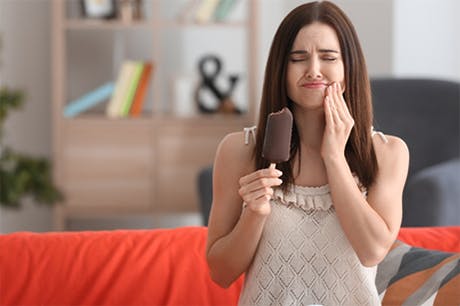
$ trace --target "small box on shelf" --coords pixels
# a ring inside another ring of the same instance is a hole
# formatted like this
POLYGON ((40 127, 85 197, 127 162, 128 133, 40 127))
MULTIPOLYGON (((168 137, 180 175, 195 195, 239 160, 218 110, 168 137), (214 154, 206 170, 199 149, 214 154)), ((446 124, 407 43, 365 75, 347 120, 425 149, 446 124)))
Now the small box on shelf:
POLYGON ((84 18, 100 19, 111 19, 116 17, 117 13, 116 4, 116 0, 80 0, 82 14, 84 18))
POLYGON ((141 0, 119 0, 119 7, 118 11, 120 20, 125 23, 130 23, 134 21, 138 21, 142 19, 143 17, 141 6, 141 0))

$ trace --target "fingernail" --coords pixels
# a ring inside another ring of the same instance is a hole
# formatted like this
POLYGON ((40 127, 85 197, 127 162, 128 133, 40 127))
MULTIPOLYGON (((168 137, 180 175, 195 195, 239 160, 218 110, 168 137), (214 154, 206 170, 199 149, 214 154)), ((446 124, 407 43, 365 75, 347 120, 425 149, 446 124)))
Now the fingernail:
POLYGON ((282 174, 282 171, 278 170, 276 170, 276 174, 279 176, 283 175, 282 174))

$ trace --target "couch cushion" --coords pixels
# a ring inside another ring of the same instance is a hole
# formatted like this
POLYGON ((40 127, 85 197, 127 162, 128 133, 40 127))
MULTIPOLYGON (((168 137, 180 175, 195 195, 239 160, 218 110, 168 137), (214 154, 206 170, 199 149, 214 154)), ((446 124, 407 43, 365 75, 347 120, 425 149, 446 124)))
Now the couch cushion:
POLYGON ((449 227, 423 227, 401 228, 398 237, 401 240, 394 243, 391 250, 378 267, 376 283, 383 305, 460 305, 460 299, 460 253, 460 227, 456 226, 449 227))
POLYGON ((391 251, 378 266, 376 281, 377 289, 383 305, 458 305, 460 302, 460 253, 450 253, 419 248, 412 247, 398 240, 393 246, 391 251))

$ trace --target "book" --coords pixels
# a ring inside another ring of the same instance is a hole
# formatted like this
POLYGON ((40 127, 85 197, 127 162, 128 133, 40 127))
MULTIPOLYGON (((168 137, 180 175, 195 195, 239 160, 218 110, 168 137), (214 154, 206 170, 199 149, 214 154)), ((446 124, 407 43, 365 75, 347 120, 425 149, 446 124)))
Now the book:
POLYGON ((180 22, 184 23, 192 21, 201 2, 201 0, 189 0, 181 9, 177 15, 177 20, 180 22))
POLYGON ((234 7, 237 1, 235 0, 219 0, 219 2, 215 10, 213 19, 218 22, 221 22, 225 20, 228 16, 234 7))
POLYGON ((138 87, 141 75, 143 70, 143 66, 144 66, 143 62, 134 62, 134 68, 131 79, 130 80, 127 89, 126 94, 124 97, 120 112, 120 117, 125 117, 129 115, 129 113, 136 91, 138 87))
POLYGON ((212 20, 213 15, 219 0, 202 0, 195 14, 195 20, 199 23, 206 23, 212 20))
POLYGON ((120 69, 116 83, 114 92, 110 101, 107 106, 106 113, 108 117, 113 118, 117 118, 121 117, 121 113, 123 105, 124 100, 128 90, 135 68, 135 61, 124 61, 120 69))
POLYGON ((147 61, 144 65, 140 80, 133 101, 131 108, 129 113, 131 117, 139 117, 142 112, 142 110, 150 80, 153 68, 153 64, 147 61))
POLYGON ((67 104, 64 110, 64 116, 69 118, 74 117, 83 112, 103 102, 106 102, 112 95, 114 91, 115 86, 113 82, 109 82, 76 99, 67 104))

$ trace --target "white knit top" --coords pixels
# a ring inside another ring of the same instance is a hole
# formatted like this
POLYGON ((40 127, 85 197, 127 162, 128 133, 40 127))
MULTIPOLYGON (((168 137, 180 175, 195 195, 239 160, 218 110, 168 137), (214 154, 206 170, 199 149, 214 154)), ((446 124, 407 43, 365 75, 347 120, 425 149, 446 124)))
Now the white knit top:
MULTIPOLYGON (((380 305, 379 299, 375 283, 376 267, 367 268, 362 265, 344 233, 335 212, 328 184, 320 187, 311 187, 291 186, 286 193, 276 187, 271 202, 272 210, 266 221, 258 247, 252 263, 246 274, 244 285, 238 305, 309 305, 313 304, 328 305, 380 305)), ((364 197, 366 192, 362 189, 364 197)))

